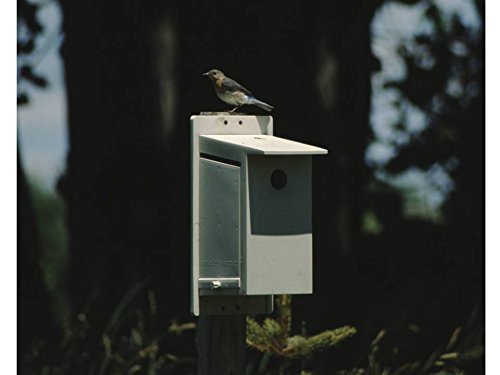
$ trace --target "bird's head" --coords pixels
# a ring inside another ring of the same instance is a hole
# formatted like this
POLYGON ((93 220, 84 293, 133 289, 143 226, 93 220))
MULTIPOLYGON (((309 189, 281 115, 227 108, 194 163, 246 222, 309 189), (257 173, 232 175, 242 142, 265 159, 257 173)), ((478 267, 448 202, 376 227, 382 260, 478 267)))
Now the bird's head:
POLYGON ((215 69, 213 69, 209 71, 203 74, 203 75, 208 77, 212 82, 214 82, 225 77, 223 73, 219 70, 215 69))

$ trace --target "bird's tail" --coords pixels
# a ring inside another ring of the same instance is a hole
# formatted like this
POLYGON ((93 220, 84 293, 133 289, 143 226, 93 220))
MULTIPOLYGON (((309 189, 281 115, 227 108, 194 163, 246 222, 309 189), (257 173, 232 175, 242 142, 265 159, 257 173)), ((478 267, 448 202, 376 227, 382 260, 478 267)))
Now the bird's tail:
POLYGON ((250 98, 249 100, 249 104, 255 105, 269 112, 271 112, 274 108, 274 107, 270 105, 255 98, 250 98))

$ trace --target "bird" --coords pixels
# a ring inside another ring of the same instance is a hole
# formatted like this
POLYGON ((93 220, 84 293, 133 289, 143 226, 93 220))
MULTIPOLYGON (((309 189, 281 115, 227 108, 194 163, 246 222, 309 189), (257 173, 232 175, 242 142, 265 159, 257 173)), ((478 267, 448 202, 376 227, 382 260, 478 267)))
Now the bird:
POLYGON ((234 112, 243 105, 255 105, 269 112, 270 112, 275 108, 272 106, 259 100, 247 89, 229 77, 226 77, 222 71, 215 69, 213 69, 203 74, 203 75, 208 77, 212 83, 218 97, 225 103, 236 106, 236 107, 229 112, 234 112))

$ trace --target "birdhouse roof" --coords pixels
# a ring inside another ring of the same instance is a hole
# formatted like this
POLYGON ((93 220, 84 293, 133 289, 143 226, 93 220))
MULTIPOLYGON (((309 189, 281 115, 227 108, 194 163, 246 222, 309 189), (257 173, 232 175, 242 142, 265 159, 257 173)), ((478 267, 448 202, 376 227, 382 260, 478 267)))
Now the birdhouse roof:
POLYGON ((229 146, 233 148, 240 149, 248 154, 273 155, 312 155, 327 154, 327 150, 322 148, 273 136, 269 135, 201 135, 200 138, 209 142, 214 142, 219 144, 219 146, 229 146))

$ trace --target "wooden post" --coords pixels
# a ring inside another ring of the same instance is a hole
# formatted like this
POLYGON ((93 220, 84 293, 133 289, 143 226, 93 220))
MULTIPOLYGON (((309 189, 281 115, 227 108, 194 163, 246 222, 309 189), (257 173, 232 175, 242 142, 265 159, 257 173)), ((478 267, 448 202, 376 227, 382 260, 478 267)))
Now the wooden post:
POLYGON ((198 375, 245 375, 246 358, 245 354, 246 342, 246 315, 213 315, 211 316, 200 316, 198 320, 198 330, 197 334, 198 348, 198 375))

